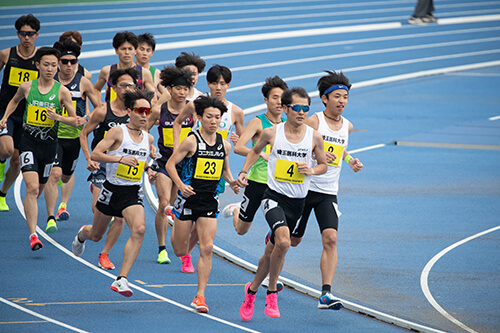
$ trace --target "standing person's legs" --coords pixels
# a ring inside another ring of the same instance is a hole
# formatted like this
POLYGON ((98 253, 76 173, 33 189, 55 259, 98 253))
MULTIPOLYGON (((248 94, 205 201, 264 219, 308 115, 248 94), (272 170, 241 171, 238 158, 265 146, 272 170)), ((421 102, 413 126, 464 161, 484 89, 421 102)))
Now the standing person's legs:
POLYGON ((413 16, 421 18, 426 16, 430 11, 432 5, 432 1, 430 0, 418 0, 414 10, 413 16))

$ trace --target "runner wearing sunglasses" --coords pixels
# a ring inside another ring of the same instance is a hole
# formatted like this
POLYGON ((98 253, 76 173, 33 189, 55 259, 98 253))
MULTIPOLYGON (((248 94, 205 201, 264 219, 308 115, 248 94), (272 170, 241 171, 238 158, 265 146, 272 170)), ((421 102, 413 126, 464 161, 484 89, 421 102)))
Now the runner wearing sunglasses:
POLYGON ((143 205, 142 180, 143 175, 146 170, 150 182, 156 177, 156 172, 149 168, 147 159, 153 147, 154 137, 146 132, 147 116, 150 112, 152 92, 131 91, 124 94, 124 105, 131 122, 116 126, 110 129, 105 137, 97 145, 92 152, 91 159, 101 163, 106 163, 106 178, 99 195, 92 225, 83 226, 75 237, 72 244, 72 250, 75 255, 80 257, 84 253, 86 239, 96 242, 101 240, 113 216, 118 217, 123 217, 129 226, 131 235, 124 247, 122 264, 118 277, 111 285, 111 289, 126 297, 134 295, 128 284, 127 277, 141 247, 145 231, 145 214, 143 205))
MULTIPOLYGON (((125 105, 125 93, 135 91, 138 74, 136 70, 132 68, 122 70, 118 70, 111 74, 112 83, 117 96, 115 100, 108 102, 102 104, 92 112, 89 120, 80 133, 80 142, 82 150, 87 161, 87 169, 92 172, 88 179, 91 183, 91 188, 93 197, 92 204, 92 209, 95 213, 95 206, 100 193, 101 188, 106 176, 106 165, 103 163, 99 163, 91 159, 91 155, 89 150, 88 137, 91 132, 95 133, 91 146, 93 150, 97 145, 105 136, 108 131, 112 128, 129 122, 129 113, 125 105)), ((114 264, 109 259, 109 253, 112 248, 118 239, 124 227, 124 220, 120 217, 115 217, 109 229, 106 239, 104 247, 98 258, 99 267, 104 269, 111 270, 115 268, 114 264)))
POLYGON ((323 148, 324 143, 320 134, 304 123, 308 113, 310 98, 304 88, 293 88, 282 93, 281 100, 283 109, 287 116, 287 121, 265 129, 254 147, 249 151, 237 181, 241 187, 246 187, 248 183, 247 171, 253 166, 266 146, 271 144, 271 151, 268 158, 267 179, 268 187, 264 192, 261 207, 271 230, 270 240, 267 244, 263 255, 260 259, 253 281, 246 284, 244 301, 240 308, 240 318, 245 321, 252 319, 254 309, 255 295, 264 279, 269 273, 269 283, 266 298, 265 314, 270 317, 279 317, 277 286, 278 278, 284 263, 285 256, 290 246, 290 237, 301 215, 312 175, 324 174, 327 169, 326 157, 323 148), (315 166, 312 157, 314 152, 317 162, 315 166))
MULTIPOLYGON (((53 233, 57 231, 57 227, 56 220, 65 220, 69 219, 69 213, 66 208, 67 203, 73 187, 66 188, 66 193, 61 189, 62 194, 61 203, 55 217, 54 215, 59 194, 58 188, 58 184, 61 179, 64 185, 69 185, 74 173, 80 153, 80 144, 79 135, 84 125, 89 117, 86 113, 87 100, 90 100, 95 109, 101 104, 100 97, 96 94, 91 81, 84 77, 75 70, 77 66, 80 53, 80 49, 79 45, 70 39, 66 39, 64 43, 56 42, 53 47, 61 52, 61 56, 59 60, 59 70, 55 76, 55 80, 64 85, 71 93, 77 116, 77 127, 60 124, 58 130, 58 140, 57 155, 53 168, 46 186, 44 195, 48 216, 46 230, 47 233, 53 233)), ((66 115, 65 108, 62 115, 66 115)))
MULTIPOLYGON (((154 183, 158 198, 158 207, 155 218, 155 228, 157 236, 159 249, 157 261, 160 264, 168 264, 170 261, 166 247, 166 240, 168 225, 166 210, 175 197, 177 192, 177 188, 170 177, 165 168, 166 163, 173 153, 173 123, 188 101, 186 99, 193 84, 192 73, 188 70, 178 68, 174 66, 167 66, 161 72, 160 77, 162 86, 166 87, 171 97, 167 102, 163 103, 159 102, 154 106, 152 115, 148 120, 148 129, 158 122, 158 147, 160 155, 153 164, 153 168, 159 173, 154 183)), ((193 118, 188 118, 182 124, 181 136, 180 142, 190 133, 194 123, 193 118)), ((189 257, 183 258, 182 271, 186 273, 194 273, 194 268, 189 257)))
MULTIPOLYGON (((6 107, 17 91, 22 82, 29 81, 38 78, 38 71, 35 64, 36 61, 35 56, 37 49, 34 44, 39 35, 40 21, 30 14, 19 17, 16 21, 15 26, 20 43, 16 46, 0 51, 0 71, 5 67, 2 80, 0 94, 0 118, 4 115, 6 107)), ((0 211, 9 211, 5 196, 7 192, 18 176, 20 171, 19 150, 19 144, 23 132, 22 125, 25 108, 25 103, 21 101, 15 111, 9 118, 6 129, 0 130, 0 182, 3 182, 0 192, 0 211), (5 173, 6 161, 11 157, 9 169, 5 173)))

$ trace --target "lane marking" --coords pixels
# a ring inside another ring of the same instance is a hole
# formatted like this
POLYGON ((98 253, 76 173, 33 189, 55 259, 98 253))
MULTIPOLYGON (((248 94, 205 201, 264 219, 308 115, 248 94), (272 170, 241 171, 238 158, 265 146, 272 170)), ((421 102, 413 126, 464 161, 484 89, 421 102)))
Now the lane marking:
POLYGON ((393 143, 398 146, 419 147, 441 148, 458 149, 468 149, 491 150, 500 150, 500 145, 476 144, 457 143, 441 142, 412 141, 406 141, 402 140, 400 141, 398 140, 393 143))
POLYGON ((26 324, 43 323, 47 323, 49 322, 44 320, 42 321, 21 321, 5 322, 0 322, 0 324, 26 324))
POLYGON ((498 116, 496 116, 488 118, 490 121, 495 121, 500 119, 500 115, 498 116))
POLYGON ((479 16, 472 16, 464 17, 448 18, 438 19, 437 24, 441 25, 458 24, 470 23, 481 22, 497 21, 500 20, 500 15, 481 15, 479 16))
POLYGON ((433 266, 439 259, 452 250, 474 239, 495 231, 500 230, 500 226, 492 228, 471 236, 464 239, 451 245, 440 252, 436 255, 427 263, 422 272, 420 282, 422 291, 429 302, 433 307, 447 319, 468 332, 473 333, 477 333, 476 331, 468 327, 452 316, 438 304, 432 295, 429 288, 428 283, 429 274, 433 266))
POLYGON ((46 321, 63 327, 76 332, 86 333, 88 332, 78 328, 77 328, 56 320, 35 312, 31 310, 25 308, 19 305, 9 301, 1 297, 0 298, 0 302, 2 302, 10 306, 27 313, 33 316, 37 317, 46 321))
MULTIPOLYGON (((152 292, 137 285, 129 282, 129 286, 139 291, 170 304, 176 306, 192 313, 197 314, 226 325, 248 332, 259 332, 254 330, 205 313, 201 313, 192 308, 152 292)), ((114 280, 118 277, 106 271, 105 271, 98 267, 79 257, 77 257, 70 251, 54 240, 49 236, 37 224, 37 234, 53 245, 55 247, 67 255, 99 273, 111 278, 114 280)), ((14 192, 15 200, 18 210, 25 219, 23 203, 21 197, 21 192, 22 174, 20 174, 16 180, 14 186, 14 192)))
POLYGON ((164 301, 162 300, 126 300, 122 301, 91 301, 69 302, 45 302, 33 303, 25 304, 31 306, 36 306, 41 307, 49 305, 77 305, 98 304, 112 304, 133 303, 164 303, 164 301))

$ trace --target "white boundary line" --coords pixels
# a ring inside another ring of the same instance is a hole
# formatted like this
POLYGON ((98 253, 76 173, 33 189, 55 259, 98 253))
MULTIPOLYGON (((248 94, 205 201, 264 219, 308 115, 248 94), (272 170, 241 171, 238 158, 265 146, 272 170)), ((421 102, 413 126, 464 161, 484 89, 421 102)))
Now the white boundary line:
POLYGON ((493 121, 500 120, 500 115, 498 116, 496 116, 488 118, 488 120, 493 121))
MULTIPOLYGON (((244 331, 257 333, 258 331, 242 326, 208 314, 198 312, 192 308, 152 292, 137 285, 130 283, 128 284, 135 289, 153 297, 159 299, 190 312, 197 314, 218 322, 244 331)), ((83 259, 74 255, 71 251, 67 249, 47 235, 41 228, 37 226, 37 233, 54 246, 65 254, 69 256, 90 268, 114 280, 117 277, 107 271, 103 270, 83 259)), ((22 199, 21 198, 21 193, 22 175, 20 174, 16 180, 14 190, 14 194, 17 207, 22 216, 25 218, 22 199)))
POLYGON ((497 230, 500 230, 500 226, 492 228, 466 238, 446 248, 433 257, 426 265, 423 270, 421 276, 420 282, 422 291, 429 302, 433 307, 447 319, 468 332, 473 333, 477 333, 476 331, 468 327, 452 316, 437 303, 433 297, 430 291, 428 284, 428 280, 429 274, 433 266, 439 259, 452 250, 459 246, 464 244, 469 241, 479 237, 497 230))
MULTIPOLYGON (((33 311, 23 307, 15 303, 9 301, 1 297, 0 298, 0 302, 2 302, 10 306, 27 313, 33 316, 40 318, 49 322, 63 327, 73 331, 82 333, 86 333, 88 332, 80 329, 61 322, 51 318, 45 316, 33 311)), ((48 329, 45 331, 49 331, 48 329)))

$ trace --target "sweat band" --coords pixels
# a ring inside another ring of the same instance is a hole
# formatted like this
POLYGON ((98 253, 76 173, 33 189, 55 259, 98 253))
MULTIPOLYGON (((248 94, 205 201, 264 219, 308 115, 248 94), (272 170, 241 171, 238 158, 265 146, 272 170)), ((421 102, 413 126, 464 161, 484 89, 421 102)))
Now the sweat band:
POLYGON ((335 90, 342 89, 347 90, 345 91, 349 92, 349 88, 346 86, 342 84, 337 84, 339 85, 334 85, 325 90, 326 91, 322 94, 325 95, 326 95, 335 90))
POLYGON ((347 155, 344 159, 345 162, 348 163, 349 163, 349 162, 352 158, 352 156, 351 155, 347 155))
POLYGON ((185 86, 189 88, 193 85, 192 84, 182 76, 178 76, 170 85, 171 87, 176 86, 185 86))

